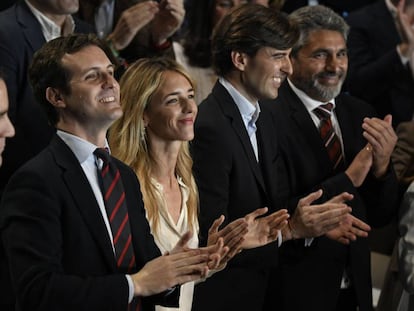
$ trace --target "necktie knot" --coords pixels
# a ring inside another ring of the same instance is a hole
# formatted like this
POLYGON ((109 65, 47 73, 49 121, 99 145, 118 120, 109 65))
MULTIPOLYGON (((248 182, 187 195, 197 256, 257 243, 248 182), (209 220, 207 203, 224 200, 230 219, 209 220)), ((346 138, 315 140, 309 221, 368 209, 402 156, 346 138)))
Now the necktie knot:
POLYGON ((100 159, 106 164, 110 162, 110 158, 111 159, 108 151, 107 148, 96 148, 94 152, 94 155, 100 159))
POLYGON ((323 104, 314 109, 314 112, 317 117, 321 120, 323 120, 330 119, 332 110, 333 110, 333 104, 331 103, 326 103, 328 104, 323 104))

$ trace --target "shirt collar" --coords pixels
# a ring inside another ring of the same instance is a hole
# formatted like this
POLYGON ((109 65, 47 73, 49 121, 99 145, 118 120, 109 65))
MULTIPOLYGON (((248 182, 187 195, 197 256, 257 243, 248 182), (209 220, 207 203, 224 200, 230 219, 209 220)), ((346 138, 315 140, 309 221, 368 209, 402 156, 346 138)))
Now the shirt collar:
POLYGON ((305 107, 308 111, 310 113, 316 108, 323 104, 325 104, 329 102, 333 104, 333 109, 335 109, 335 99, 330 100, 326 102, 323 102, 315 100, 310 97, 304 92, 296 87, 288 78, 287 80, 290 86, 294 92, 299 98, 301 100, 305 107))
POLYGON ((47 42, 58 37, 67 35, 73 33, 75 28, 75 23, 73 17, 69 14, 67 15, 64 23, 62 28, 56 24, 50 19, 32 5, 30 4, 28 0, 24 0, 33 14, 40 24, 41 26, 42 32, 47 42))
MULTIPOLYGON (((82 163, 86 161, 93 153, 98 146, 95 145, 79 137, 69 133, 61 130, 57 130, 57 134, 70 148, 75 155, 79 162, 82 163)), ((105 140, 105 145, 104 147, 110 150, 107 140, 105 140)))
POLYGON ((258 101, 252 103, 239 92, 229 81, 220 76, 219 81, 223 86, 229 93, 233 99, 241 114, 244 120, 256 122, 259 116, 261 110, 258 101))

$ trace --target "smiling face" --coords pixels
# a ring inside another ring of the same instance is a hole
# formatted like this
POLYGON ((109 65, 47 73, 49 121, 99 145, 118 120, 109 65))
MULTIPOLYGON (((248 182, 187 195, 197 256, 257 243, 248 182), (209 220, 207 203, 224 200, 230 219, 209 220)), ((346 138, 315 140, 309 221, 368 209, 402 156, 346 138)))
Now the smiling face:
POLYGON ((60 121, 59 119, 58 128, 64 127, 74 134, 81 132, 93 134, 102 131, 106 131, 115 120, 122 116, 122 110, 120 104, 119 86, 114 77, 114 66, 103 51, 98 46, 90 45, 73 54, 65 54, 62 59, 62 65, 72 74, 69 82, 70 90, 69 94, 65 94, 61 92, 54 93, 52 92, 50 101, 59 109, 60 121))
POLYGON ((194 99, 194 90, 192 84, 180 73, 173 71, 165 71, 162 75, 163 80, 158 90, 153 95, 147 107, 144 112, 144 123, 146 127, 148 137, 150 141, 156 140, 168 142, 173 141, 189 141, 193 139, 194 135, 194 123, 197 112, 197 106, 194 99))
POLYGON ((339 94, 343 83, 345 79, 348 65, 348 60, 346 44, 345 40, 340 32, 328 30, 317 30, 310 33, 307 43, 298 52, 292 59, 293 73, 290 78, 294 85, 303 91, 313 99, 324 102, 331 100, 339 94))
POLYGON ((6 138, 14 136, 15 133, 14 128, 8 117, 8 95, 6 86, 4 80, 0 79, 0 167, 2 163, 2 158, 1 156, 6 144, 6 138))
POLYGON ((238 56, 234 62, 235 66, 241 71, 241 84, 242 90, 238 90, 247 98, 253 102, 258 100, 275 99, 278 95, 278 90, 281 84, 292 71, 292 67, 289 58, 290 49, 286 50, 279 50, 269 47, 262 47, 257 52, 255 56, 251 57, 243 53, 238 56))

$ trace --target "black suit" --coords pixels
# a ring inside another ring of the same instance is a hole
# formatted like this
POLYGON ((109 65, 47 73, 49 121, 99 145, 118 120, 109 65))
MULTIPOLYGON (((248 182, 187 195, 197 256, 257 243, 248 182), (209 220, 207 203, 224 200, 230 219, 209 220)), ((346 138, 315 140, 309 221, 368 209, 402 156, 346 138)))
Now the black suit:
MULTIPOLYGON (((379 181, 369 174, 361 188, 355 188, 344 172, 335 172, 319 133, 306 108, 287 83, 286 81, 279 90, 279 95, 275 102, 267 103, 271 105, 280 141, 280 149, 286 162, 292 196, 289 208, 294 209, 298 199, 313 190, 323 188, 325 200, 344 191, 354 194, 354 199, 349 203, 355 216, 373 226, 381 226, 388 222, 395 213, 397 205, 397 184, 394 172, 390 170, 383 180, 379 181)), ((305 247, 304 240, 290 241, 283 244, 280 251, 281 289, 283 310, 295 311, 306 310, 331 311, 335 309, 343 272, 346 266, 351 268, 350 276, 356 293, 361 311, 372 311, 372 301, 370 267, 370 257, 367 239, 361 238, 347 246, 323 237, 314 239, 310 247, 305 247)), ((345 95, 340 95, 335 100, 336 106, 335 111, 341 131, 345 152, 346 167, 366 144, 361 127, 364 117, 373 115, 373 109, 362 101, 345 95)))
MULTIPOLYGON (((46 42, 39 23, 24 1, 18 1, 14 6, 0 13, 0 68, 5 74, 5 81, 8 89, 9 101, 9 115, 16 132, 15 137, 7 139, 7 146, 3 155, 3 164, 0 170, 0 194, 11 175, 24 163, 45 148, 53 135, 54 130, 48 123, 46 116, 41 107, 35 100, 28 79, 28 68, 34 53, 46 42)), ((76 20, 76 32, 93 32, 93 29, 83 22, 76 20)))
MULTIPOLYGON (((269 212, 273 212, 279 208, 286 188, 283 184, 284 179, 277 172, 283 168, 277 148, 277 143, 272 134, 274 130, 270 115, 266 109, 262 109, 257 124, 257 137, 259 153, 259 165, 256 160, 253 149, 239 111, 231 96, 223 86, 217 82, 209 96, 201 103, 195 125, 195 138, 191 145, 194 162, 194 170, 200 194, 200 224, 201 240, 206 239, 208 229, 214 220, 222 214, 226 216, 226 223, 244 216, 258 208, 269 206, 269 212)), ((263 247, 244 251, 229 262, 225 269, 195 287, 194 310, 261 310, 264 304, 265 294, 270 282, 268 273, 276 266, 278 249, 276 242, 263 247)))
MULTIPOLYGON (((17 297, 17 310, 127 310, 128 292, 128 284, 124 273, 117 269, 111 242, 94 194, 88 181, 77 159, 68 146, 60 138, 55 137, 47 148, 21 168, 11 179, 4 193, 0 209, 1 252, 6 254, 7 262, 1 257, 4 271, 9 269, 12 287, 17 297)), ((133 171, 124 164, 113 158, 120 171, 125 190, 137 267, 137 271, 148 261, 161 254, 154 243, 146 218, 138 182, 133 171)), ((144 299, 144 310, 153 310, 153 305, 144 299)), ((3 290, 10 290, 5 283, 6 279, 2 276, 3 290)), ((173 304, 177 296, 172 294, 173 304)))
POLYGON ((395 47, 401 42, 394 20, 385 4, 385 0, 381 0, 349 15, 347 21, 351 28, 348 40, 349 58, 348 88, 352 95, 359 97, 375 107, 381 117, 390 112, 393 116, 393 124, 397 126, 400 122, 412 120, 414 110, 414 82, 411 72, 408 67, 403 65, 395 47))

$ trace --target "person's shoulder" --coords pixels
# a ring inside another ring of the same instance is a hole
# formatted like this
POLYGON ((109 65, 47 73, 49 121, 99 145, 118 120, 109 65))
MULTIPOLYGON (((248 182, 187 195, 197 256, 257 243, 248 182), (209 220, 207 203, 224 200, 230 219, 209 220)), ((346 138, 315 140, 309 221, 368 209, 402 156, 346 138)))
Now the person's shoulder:
POLYGON ((198 121, 202 119, 211 120, 212 116, 210 115, 217 115, 215 116, 222 114, 221 110, 219 108, 219 101, 216 96, 215 97, 213 93, 210 93, 200 104, 198 107, 197 120, 198 121))
POLYGON ((1 27, 16 27, 17 23, 18 25, 16 10, 17 12, 17 8, 16 5, 13 5, 13 6, 3 11, 0 11, 0 23, 1 27))
POLYGON ((357 111, 362 112, 367 114, 367 116, 371 115, 372 116, 376 115, 375 109, 368 103, 362 99, 345 92, 342 92, 336 99, 337 103, 348 109, 352 111, 357 111))
POLYGON ((19 3, 14 5, 8 9, 0 12, 0 35, 2 44, 13 44, 15 45, 21 42, 24 37, 23 32, 27 29, 31 31, 34 31, 33 27, 38 27, 39 31, 41 31, 40 25, 32 14, 32 13, 22 6, 23 5, 19 3))

